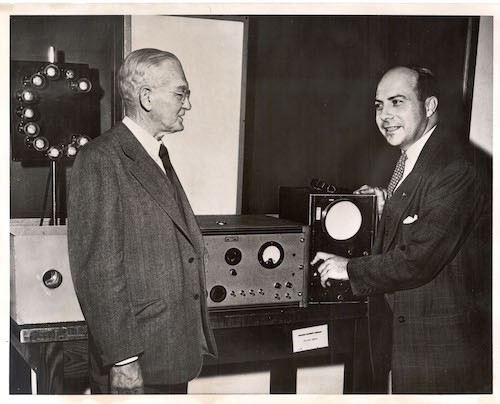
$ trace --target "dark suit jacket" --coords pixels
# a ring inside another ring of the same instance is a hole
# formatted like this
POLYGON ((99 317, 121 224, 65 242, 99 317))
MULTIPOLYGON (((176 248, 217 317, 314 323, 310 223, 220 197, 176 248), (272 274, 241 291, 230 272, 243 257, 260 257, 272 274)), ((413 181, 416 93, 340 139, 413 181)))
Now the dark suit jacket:
POLYGON ((68 233, 70 265, 75 288, 81 307, 104 367, 108 367, 122 360, 139 354, 145 384, 174 384, 186 382, 197 376, 202 366, 202 353, 216 354, 216 346, 208 318, 206 302, 203 239, 187 198, 177 178, 174 179, 179 201, 175 200, 172 184, 134 136, 123 123, 118 123, 115 127, 89 143, 79 152, 72 170, 68 207, 68 233))
POLYGON ((467 392, 488 391, 491 387, 491 303, 490 299, 491 277, 491 200, 489 194, 490 182, 477 167, 468 150, 458 145, 456 139, 446 137, 439 125, 425 145, 414 168, 384 207, 372 255, 349 260, 348 271, 353 293, 360 295, 370 295, 372 320, 372 339, 379 347, 374 346, 374 359, 383 359, 386 353, 380 352, 380 343, 392 341, 392 369, 393 391, 398 393, 467 392), (390 322, 383 325, 376 323, 384 317, 380 312, 388 308, 378 298, 383 292, 391 310, 385 310, 391 317, 390 322), (405 218, 419 216, 412 224, 405 218), (391 331, 393 335, 381 336, 384 331, 391 331))

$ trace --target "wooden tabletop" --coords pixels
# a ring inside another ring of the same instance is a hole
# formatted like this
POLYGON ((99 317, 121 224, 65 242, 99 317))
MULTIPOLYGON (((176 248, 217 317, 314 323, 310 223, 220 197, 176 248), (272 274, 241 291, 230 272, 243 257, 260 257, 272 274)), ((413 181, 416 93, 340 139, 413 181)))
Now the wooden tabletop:
MULTIPOLYGON (((213 310, 208 311, 213 329, 219 329, 236 328, 273 325, 303 323, 313 323, 317 321, 331 321, 343 319, 351 319, 362 318, 367 315, 367 304, 364 300, 354 302, 347 302, 309 305, 307 308, 278 306, 235 309, 213 310)), ((83 340, 87 338, 87 327, 85 322, 71 322, 43 324, 19 325, 11 319, 11 332, 13 336, 17 337, 20 343, 34 343, 57 342, 76 340, 83 340)))

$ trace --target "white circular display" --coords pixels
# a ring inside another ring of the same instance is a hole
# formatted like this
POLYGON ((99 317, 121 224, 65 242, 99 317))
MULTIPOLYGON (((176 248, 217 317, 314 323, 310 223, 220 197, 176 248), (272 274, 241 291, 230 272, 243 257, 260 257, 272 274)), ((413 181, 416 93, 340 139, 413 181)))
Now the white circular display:
POLYGON ((67 150, 67 154, 68 156, 72 156, 76 155, 77 151, 76 147, 72 146, 69 146, 67 150))
POLYGON ((28 91, 24 91, 22 95, 24 100, 28 102, 33 100, 34 98, 34 96, 32 92, 28 91))
POLYGON ((27 118, 33 118, 34 116, 34 110, 33 110, 29 108, 26 108, 24 112, 24 116, 27 118))
POLYGON ((59 156, 60 152, 60 150, 56 148, 51 148, 48 153, 51 157, 55 157, 54 158, 59 156))
POLYGON ((37 130, 37 127, 33 124, 28 124, 26 127, 26 131, 28 135, 32 135, 36 134, 37 130))
POLYGON ((81 91, 85 91, 89 88, 89 84, 85 81, 80 81, 78 84, 81 91))
POLYGON ((268 263, 270 259, 273 264, 274 264, 280 260, 281 258, 281 253, 278 247, 274 246, 269 246, 264 249, 264 250, 262 254, 262 258, 264 262, 268 263))
POLYGON ((79 137, 78 144, 81 146, 83 146, 88 143, 89 139, 85 137, 81 137, 80 139, 79 137))
POLYGON ((37 139, 35 142, 35 147, 38 149, 43 149, 45 146, 45 141, 42 139, 37 139))
POLYGON ((36 86, 41 86, 43 83, 43 79, 39 76, 34 76, 32 79, 32 83, 36 86))
POLYGON ((329 208, 324 221, 326 230, 331 237, 336 240, 347 240, 354 236, 360 229, 362 222, 362 216, 358 207, 353 203, 349 201, 339 201, 329 208))
POLYGON ((47 76, 52 77, 56 76, 56 71, 54 67, 48 67, 46 70, 46 72, 47 76))

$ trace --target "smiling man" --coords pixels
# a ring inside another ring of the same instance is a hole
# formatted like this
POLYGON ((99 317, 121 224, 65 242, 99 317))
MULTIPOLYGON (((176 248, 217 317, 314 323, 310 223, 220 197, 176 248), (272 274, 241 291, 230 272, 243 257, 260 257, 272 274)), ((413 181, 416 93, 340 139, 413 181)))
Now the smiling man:
POLYGON ((204 242, 190 205, 168 156, 162 137, 184 130, 183 115, 191 108, 189 87, 180 62, 173 54, 155 49, 139 49, 128 55, 119 71, 118 80, 126 114, 125 118, 104 134, 95 139, 79 152, 72 170, 68 206, 68 238, 70 266, 75 288, 89 331, 89 366, 92 393, 187 393, 187 381, 196 377, 201 370, 203 354, 216 355, 215 341, 209 322, 205 296, 204 242))
POLYGON ((379 82, 375 98, 376 124, 390 145, 400 148, 401 154, 387 188, 364 185, 354 193, 377 195, 380 221, 371 256, 349 259, 324 252, 317 253, 312 262, 318 269, 323 286, 329 279, 349 280, 354 294, 369 296, 370 332, 376 381, 380 383, 391 380, 393 393, 477 393, 492 392, 491 326, 491 179, 478 168, 478 154, 462 143, 459 136, 450 134, 438 120, 438 94, 435 77, 430 70, 420 67, 397 67, 388 71, 379 82))

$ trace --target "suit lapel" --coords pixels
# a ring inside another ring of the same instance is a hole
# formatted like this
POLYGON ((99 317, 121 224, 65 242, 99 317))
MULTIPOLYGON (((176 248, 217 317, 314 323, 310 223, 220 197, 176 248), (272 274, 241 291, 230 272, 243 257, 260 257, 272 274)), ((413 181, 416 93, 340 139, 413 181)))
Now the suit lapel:
POLYGON ((427 176, 428 167, 430 166, 439 150, 443 146, 442 135, 437 127, 426 143, 420 154, 412 171, 408 176, 400 185, 395 192, 393 196, 387 203, 387 209, 384 209, 382 220, 385 222, 385 218, 387 214, 391 215, 391 224, 380 230, 386 232, 383 238, 383 247, 379 245, 383 252, 387 252, 394 239, 403 220, 403 216, 412 200, 416 197, 417 191, 424 176, 427 176))
POLYGON ((117 128, 117 137, 125 155, 130 159, 124 161, 132 174, 144 188, 155 200, 164 211, 170 216, 173 221, 190 242, 194 245, 183 216, 175 199, 173 191, 164 174, 151 157, 147 153, 140 143, 125 125, 121 123, 117 128))
POLYGON ((383 242, 383 252, 387 252, 395 237, 402 223, 403 217, 410 203, 415 197, 422 178, 420 175, 416 175, 412 172, 398 188, 397 191, 389 201, 388 204, 387 214, 391 215, 391 224, 385 227, 385 234, 383 242))

